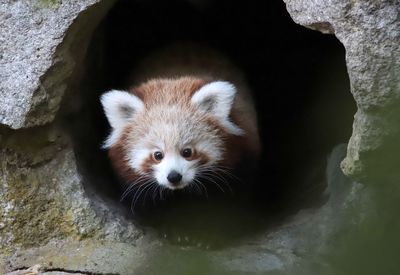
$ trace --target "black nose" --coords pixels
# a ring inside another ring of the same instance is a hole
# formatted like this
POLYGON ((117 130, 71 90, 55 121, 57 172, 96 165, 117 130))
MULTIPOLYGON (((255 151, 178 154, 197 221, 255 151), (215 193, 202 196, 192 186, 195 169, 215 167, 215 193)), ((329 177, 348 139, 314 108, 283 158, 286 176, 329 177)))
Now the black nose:
POLYGON ((180 182, 182 178, 182 175, 174 170, 170 172, 167 177, 168 181, 173 184, 176 184, 180 182))

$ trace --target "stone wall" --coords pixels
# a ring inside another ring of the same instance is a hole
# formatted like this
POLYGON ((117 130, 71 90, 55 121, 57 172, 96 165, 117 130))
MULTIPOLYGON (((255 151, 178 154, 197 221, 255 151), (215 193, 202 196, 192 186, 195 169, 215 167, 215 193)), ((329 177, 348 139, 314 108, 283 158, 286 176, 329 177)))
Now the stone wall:
POLYGON ((1 31, 0 56, 2 66, 0 74, 0 123, 14 129, 41 125, 51 122, 57 113, 61 99, 67 87, 67 82, 75 67, 83 58, 92 33, 113 3, 113 0, 109 1, 88 0, 82 1, 29 1, 4 1, 0 2, 1 18, 0 27, 1 31))
MULTIPOLYGON (((5 0, 0 3, 0 237, 0 259, 9 259, 0 265, 0 272, 33 265, 45 257, 48 268, 51 263, 65 269, 100 270, 90 264, 82 265, 50 257, 51 251, 59 250, 64 260, 73 249, 86 249, 88 258, 100 260, 108 257, 98 250, 115 252, 116 243, 130 243, 130 247, 123 247, 118 251, 129 251, 135 259, 140 259, 142 246, 135 246, 144 234, 112 204, 85 192, 68 135, 60 128, 56 118, 60 103, 76 68, 84 57, 93 32, 114 2, 110 0, 37 1, 19 0, 5 0), (33 251, 31 247, 41 247, 33 251)), ((284 0, 288 10, 294 21, 309 28, 336 35, 346 48, 346 60, 351 83, 351 91, 357 103, 358 110, 354 118, 353 133, 348 145, 347 157, 342 163, 343 172, 355 178, 366 180, 386 174, 395 175, 395 169, 400 160, 400 150, 397 144, 400 128, 400 32, 399 5, 397 1, 305 0, 284 0), (387 160, 381 165, 382 155, 387 160)), ((114 270, 102 268, 101 272, 111 272, 114 270)))
POLYGON ((326 33, 332 33, 342 42, 346 50, 346 61, 351 84, 351 91, 356 101, 358 109, 354 118, 353 133, 349 141, 347 157, 342 163, 342 169, 346 174, 358 179, 368 180, 380 178, 385 175, 392 176, 397 174, 400 152, 400 148, 396 141, 400 135, 400 22, 399 18, 400 8, 398 1, 360 1, 338 0, 329 1, 323 0, 310 1, 306 0, 285 0, 288 11, 296 23, 326 33))
MULTIPOLYGON (((23 266, 29 265, 29 261, 37 259, 32 253, 27 263, 27 256, 3 262, 4 256, 33 247, 39 248, 48 244, 55 251, 60 250, 63 244, 85 239, 93 247, 101 247, 100 242, 125 242, 134 245, 142 235, 142 231, 124 217, 119 209, 84 190, 83 180, 79 172, 69 136, 61 128, 59 122, 55 120, 62 99, 76 68, 81 65, 93 32, 115 1, 78 0, 70 1, 10 1, 0 2, 0 162, 0 273, 23 266)), ((58 260, 64 259, 75 247, 64 253, 58 260)), ((58 267, 68 268, 62 260, 58 267)), ((37 253, 37 257, 45 257, 37 253)), ((73 267, 73 261, 68 265, 73 267)))

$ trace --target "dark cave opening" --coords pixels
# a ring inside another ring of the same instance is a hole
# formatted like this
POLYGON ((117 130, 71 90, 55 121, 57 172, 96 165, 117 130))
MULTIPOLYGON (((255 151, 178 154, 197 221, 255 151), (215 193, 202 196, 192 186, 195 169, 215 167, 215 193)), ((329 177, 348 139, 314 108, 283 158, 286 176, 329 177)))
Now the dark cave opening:
MULTIPOLYGON (((110 200, 119 201, 121 190, 109 162, 106 151, 101 149, 101 145, 110 130, 99 101, 100 95, 109 89, 126 89, 130 84, 126 80, 133 67, 142 57, 163 46, 175 41, 188 41, 205 44, 222 52, 243 71, 252 90, 258 113, 258 121, 263 147, 260 172, 251 198, 252 208, 263 216, 270 215, 284 217, 304 208, 317 206, 323 200, 325 159, 333 146, 347 141, 351 134, 352 119, 356 109, 350 92, 343 47, 333 35, 325 35, 295 24, 286 11, 283 1, 234 2, 228 1, 138 1, 119 0, 98 28, 93 37, 80 78, 66 97, 63 106, 64 120, 74 142, 76 155, 89 192, 95 192, 110 200)), ((243 207, 244 216, 248 208, 243 207)))

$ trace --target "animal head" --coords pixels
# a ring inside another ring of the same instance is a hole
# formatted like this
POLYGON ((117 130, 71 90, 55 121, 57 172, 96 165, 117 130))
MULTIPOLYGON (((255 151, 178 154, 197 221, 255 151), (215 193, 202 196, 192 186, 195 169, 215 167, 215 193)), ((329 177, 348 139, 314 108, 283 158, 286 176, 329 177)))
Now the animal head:
POLYGON ((212 168, 217 166, 224 157, 226 149, 225 140, 228 135, 242 135, 243 131, 229 119, 235 96, 236 90, 232 84, 224 81, 205 83, 199 79, 187 78, 174 79, 152 80, 136 88, 132 92, 113 90, 102 95, 101 100, 106 116, 111 126, 112 130, 103 147, 122 152, 118 157, 125 171, 129 170, 135 174, 139 180, 156 181, 159 185, 172 189, 181 189, 196 181, 202 175, 213 172, 212 168))

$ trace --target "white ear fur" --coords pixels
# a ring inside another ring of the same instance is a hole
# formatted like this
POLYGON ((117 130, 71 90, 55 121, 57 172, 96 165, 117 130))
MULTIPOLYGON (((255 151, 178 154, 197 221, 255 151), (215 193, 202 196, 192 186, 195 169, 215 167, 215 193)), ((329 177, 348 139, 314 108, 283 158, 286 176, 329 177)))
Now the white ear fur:
POLYGON ((135 114, 143 110, 144 106, 143 102, 136 96, 132 94, 125 91, 111 90, 101 96, 101 102, 107 118, 110 124, 113 129, 110 135, 105 142, 104 147, 105 149, 113 145, 118 139, 121 133, 123 128, 128 121, 133 118, 135 114))
POLYGON ((216 81, 205 85, 197 91, 193 95, 191 100, 192 104, 203 110, 203 111, 212 113, 219 121, 226 130, 230 133, 236 135, 240 135, 245 134, 243 130, 229 120, 229 114, 230 114, 236 92, 236 89, 234 85, 228 82, 222 81, 216 81))

